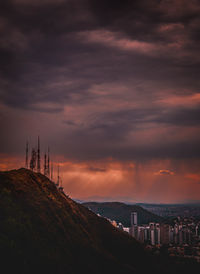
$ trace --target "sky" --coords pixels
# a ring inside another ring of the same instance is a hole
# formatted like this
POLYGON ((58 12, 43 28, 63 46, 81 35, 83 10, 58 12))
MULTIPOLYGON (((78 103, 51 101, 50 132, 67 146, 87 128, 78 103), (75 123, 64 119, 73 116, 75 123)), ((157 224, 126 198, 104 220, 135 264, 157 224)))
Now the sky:
POLYGON ((95 200, 158 203, 179 203, 200 201, 200 50, 200 0, 126 0, 122 1, 116 0, 7 0, 0 3, 0 123, 1 130, 0 139, 0 170, 7 170, 24 166, 26 140, 33 148, 37 143, 37 136, 40 136, 42 153, 50 146, 51 159, 54 163, 54 171, 59 162, 65 192, 73 198, 84 200, 95 200))

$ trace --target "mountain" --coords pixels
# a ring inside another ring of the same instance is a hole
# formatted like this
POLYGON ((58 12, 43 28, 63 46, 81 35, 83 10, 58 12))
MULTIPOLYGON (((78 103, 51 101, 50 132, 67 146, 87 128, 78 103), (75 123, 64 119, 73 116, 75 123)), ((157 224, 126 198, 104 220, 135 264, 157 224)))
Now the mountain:
POLYGON ((19 169, 6 172, 0 172, 0 249, 1 267, 2 273, 11 274, 31 274, 35 273, 42 274, 46 273, 51 274, 77 274, 81 273, 104 274, 112 273, 121 274, 155 273, 155 274, 162 273, 166 274, 170 273, 183 273, 184 268, 187 272, 193 268, 191 264, 181 264, 169 263, 169 260, 158 256, 154 257, 151 253, 144 250, 143 246, 136 241, 126 233, 120 231, 111 225, 105 218, 99 217, 84 206, 77 203, 72 200, 56 188, 55 184, 42 174, 36 173, 26 169, 19 169))
POLYGON ((87 202, 82 204, 87 207, 97 214, 101 214, 100 215, 108 218, 115 221, 120 222, 125 226, 130 227, 130 220, 131 212, 137 212, 138 214, 138 223, 141 224, 147 224, 150 222, 162 222, 163 218, 148 211, 137 205, 129 205, 119 202, 106 202, 102 203, 94 202, 87 202))

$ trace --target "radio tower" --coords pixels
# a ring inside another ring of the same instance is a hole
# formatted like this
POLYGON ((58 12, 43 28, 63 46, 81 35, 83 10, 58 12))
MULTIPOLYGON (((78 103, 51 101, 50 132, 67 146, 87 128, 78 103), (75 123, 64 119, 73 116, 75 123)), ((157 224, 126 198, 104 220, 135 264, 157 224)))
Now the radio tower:
POLYGON ((47 156, 45 151, 44 158, 44 174, 46 177, 47 173, 47 156))
POLYGON ((32 151, 32 155, 30 163, 30 168, 33 172, 35 170, 36 166, 36 151, 33 147, 32 151))
POLYGON ((28 170, 28 149, 29 151, 28 140, 26 143, 26 157, 25 162, 25 166, 28 170))
POLYGON ((40 140, 38 135, 38 143, 37 156, 37 172, 40 173, 40 140))
POLYGON ((51 181, 53 181, 53 162, 51 162, 51 181))
POLYGON ((48 153, 47 166, 47 175, 50 176, 50 160, 49 147, 48 148, 48 153))
POLYGON ((60 181, 59 170, 59 166, 58 164, 57 177, 57 181, 56 186, 59 187, 60 181))
POLYGON ((62 182, 62 178, 60 178, 60 185, 59 190, 63 192, 64 190, 62 182))

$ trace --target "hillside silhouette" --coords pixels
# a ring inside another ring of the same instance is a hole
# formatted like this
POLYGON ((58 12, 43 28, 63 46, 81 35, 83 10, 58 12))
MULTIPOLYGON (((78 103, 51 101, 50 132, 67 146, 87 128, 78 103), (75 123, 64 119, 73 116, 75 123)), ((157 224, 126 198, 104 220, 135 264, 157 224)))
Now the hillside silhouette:
POLYGON ((171 273, 175 270, 184 268, 179 264, 170 268, 168 260, 152 256, 150 252, 144 251, 144 247, 127 234, 119 231, 114 227, 104 218, 99 217, 94 213, 83 206, 75 202, 57 189, 54 183, 41 174, 22 168, 22 169, 4 172, 0 172, 0 245, 1 269, 4 269, 3 273, 18 273, 22 274, 43 273, 65 273, 69 274, 88 273, 96 274, 109 273, 125 274, 134 273, 146 273, 146 271, 153 273, 171 273))

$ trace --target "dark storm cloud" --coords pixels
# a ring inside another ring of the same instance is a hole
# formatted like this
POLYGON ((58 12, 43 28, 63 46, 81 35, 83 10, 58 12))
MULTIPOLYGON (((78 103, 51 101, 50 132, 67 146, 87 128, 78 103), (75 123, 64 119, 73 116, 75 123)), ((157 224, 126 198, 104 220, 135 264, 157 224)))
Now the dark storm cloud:
MULTIPOLYGON (((110 156, 119 160, 126 159, 131 160, 131 159, 143 161, 146 159, 157 158, 193 158, 199 157, 200 149, 199 136, 198 138, 200 123, 199 116, 199 108, 193 109, 173 109, 165 111, 160 108, 154 109, 149 108, 147 109, 136 109, 105 113, 91 120, 87 126, 79 124, 74 125, 71 120, 70 125, 73 124, 73 130, 66 137, 67 142, 66 151, 70 157, 83 157, 89 160, 103 158, 110 156), (76 151, 72 155, 67 148, 73 146, 73 143, 76 143, 76 151), (196 131, 187 137, 187 132, 190 132, 190 128, 196 128, 196 131), (156 132, 152 137, 149 133, 152 129, 156 132), (167 128, 167 131, 159 131, 162 127, 167 128), (84 147, 82 145, 83 141, 84 147)), ((69 120, 65 122, 69 124, 69 120)))
MULTIPOLYGON (((159 31, 159 27, 168 25, 179 24, 178 27, 182 24, 185 28, 185 32, 191 33, 191 28, 197 35, 199 28, 198 20, 199 18, 199 2, 195 0, 190 2, 182 0, 180 1, 149 1, 143 0, 133 1, 129 0, 123 1, 103 1, 90 1, 92 7, 100 26, 109 28, 115 31, 120 31, 133 38, 137 38, 144 41, 159 41, 168 42, 170 32, 167 36, 159 31)), ((179 28, 171 29, 171 34, 178 34, 180 30, 179 28)))
MULTIPOLYGON (((60 152, 64 144, 68 144, 65 154, 78 158, 107 157, 112 156, 121 159, 137 157, 167 157, 196 156, 199 149, 197 137, 192 136, 180 141, 178 137, 170 138, 164 141, 159 133, 153 137, 155 141, 144 145, 136 135, 142 133, 142 129, 153 129, 158 130, 162 126, 186 128, 192 126, 199 130, 199 105, 191 106, 178 106, 164 105, 156 102, 168 95, 190 95, 199 93, 199 70, 200 66, 199 45, 200 8, 197 1, 187 1, 183 0, 171 1, 129 1, 116 1, 79 0, 75 1, 53 0, 40 1, 20 0, 10 0, 0 3, 0 56, 1 60, 0 69, 1 74, 0 79, 1 88, 0 93, 1 103, 11 108, 27 112, 31 112, 39 117, 43 113, 51 115, 60 115, 62 130, 58 129, 58 134, 65 136, 61 142, 58 136, 52 136, 56 141, 60 142, 60 152), (135 106, 125 105, 131 103, 135 106)), ((21 135, 26 134, 26 130, 21 126, 21 135)), ((58 126, 57 120, 53 125, 58 126)))
POLYGON ((96 139, 97 137, 103 140, 112 139, 112 143, 124 140, 131 131, 139 131, 145 128, 158 127, 162 126, 181 127, 184 129, 184 127, 200 126, 200 107, 192 109, 185 108, 167 109, 167 110, 157 107, 158 108, 136 109, 132 109, 113 112, 109 112, 99 115, 90 122, 86 130, 82 127, 83 125, 73 123, 73 121, 64 121, 66 124, 76 126, 79 133, 78 136, 83 131, 89 132, 89 134, 92 138, 96 139))
MULTIPOLYGON (((106 121, 104 124, 100 124, 99 127, 103 129, 103 125, 108 127, 110 123, 110 125, 121 124, 125 124, 131 127, 136 127, 140 128, 143 124, 152 123, 157 123, 173 125, 178 126, 200 126, 200 104, 197 108, 185 108, 181 107, 174 109, 172 108, 164 109, 157 107, 158 108, 139 109, 135 109, 125 110, 117 112, 104 114, 100 119, 106 121)), ((94 129, 98 127, 94 125, 94 129)))
POLYGON ((159 136, 158 141, 151 143, 152 139, 146 138, 145 142, 141 144, 138 139, 133 138, 132 142, 124 142, 126 141, 124 136, 126 132, 122 135, 119 128, 114 134, 113 130, 110 135, 108 133, 100 134, 87 133, 82 131, 77 131, 76 134, 70 134, 66 135, 65 142, 65 146, 57 150, 68 158, 75 160, 79 159, 80 161, 89 160, 87 161, 105 159, 109 157, 121 161, 127 161, 127 160, 139 162, 144 162, 148 161, 152 159, 183 159, 187 160, 195 158, 198 159, 199 157, 200 149, 199 138, 197 137, 190 140, 183 140, 185 141, 175 140, 165 141, 165 137, 159 136))
POLYGON ((200 106, 197 107, 199 108, 187 109, 189 108, 183 109, 183 108, 167 113, 164 115, 155 119, 155 122, 165 123, 174 125, 179 126, 200 126, 200 106))

